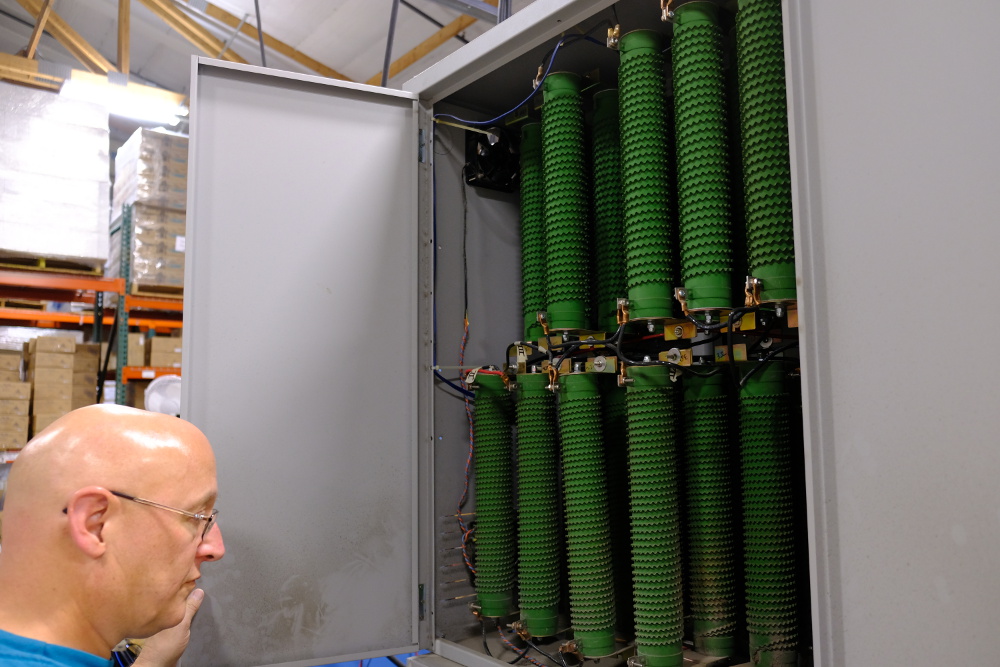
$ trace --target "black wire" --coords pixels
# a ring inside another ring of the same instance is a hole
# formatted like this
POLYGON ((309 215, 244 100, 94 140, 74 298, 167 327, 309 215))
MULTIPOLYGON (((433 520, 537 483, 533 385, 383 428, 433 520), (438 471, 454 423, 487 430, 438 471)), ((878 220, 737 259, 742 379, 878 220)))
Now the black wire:
POLYGON ((561 658, 557 659, 548 653, 543 650, 535 644, 529 640, 525 640, 529 647, 535 650, 541 655, 549 660, 554 663, 562 663, 565 667, 565 662, 560 652, 560 657, 561 658))
POLYGON ((764 367, 770 361, 779 354, 798 345, 798 341, 793 341, 782 345, 778 346, 760 359, 750 371, 739 380, 739 388, 745 387, 747 380, 764 367))
MULTIPOLYGON (((527 645, 519 654, 515 647, 515 655, 516 657, 512 660, 508 661, 508 664, 515 664, 524 658, 531 647, 527 645)), ((496 628, 499 634, 503 635, 503 631, 501 627, 498 619, 495 619, 496 628)))
POLYGON ((462 256, 463 266, 463 288, 464 308, 463 317, 468 317, 468 279, 467 256, 467 229, 468 207, 466 176, 466 170, 469 165, 464 165, 462 171, 462 186, 461 186, 463 210, 463 216, 462 220, 463 226, 462 256))
POLYGON ((487 633, 485 619, 481 620, 482 634, 482 641, 484 650, 489 657, 493 657, 493 656, 488 646, 487 639, 487 633))
POLYGON ((436 378, 450 387, 461 393, 465 397, 472 401, 476 400, 474 392, 467 390, 444 377, 440 370, 435 369, 434 373, 436 378))
POLYGON ((620 25, 620 23, 617 12, 616 7, 617 3, 614 3, 611 7, 612 12, 614 16, 615 23, 616 25, 620 25))
MULTIPOLYGON (((389 655, 391 656, 386 656, 389 661, 393 663, 396 667, 404 667, 404 664, 399 659, 394 656, 389 655)), ((404 4, 406 4, 405 1, 404 4)))

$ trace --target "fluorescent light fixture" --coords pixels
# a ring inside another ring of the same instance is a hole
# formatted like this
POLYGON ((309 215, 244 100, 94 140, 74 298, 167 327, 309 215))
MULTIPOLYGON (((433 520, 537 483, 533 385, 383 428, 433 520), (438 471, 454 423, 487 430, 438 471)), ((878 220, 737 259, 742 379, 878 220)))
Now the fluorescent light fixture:
POLYGON ((74 77, 65 81, 60 94, 68 98, 98 104, 107 108, 109 114, 139 121, 169 125, 175 125, 180 121, 180 117, 188 113, 187 108, 178 104, 171 93, 164 91, 165 95, 150 94, 128 86, 110 84, 106 80, 78 79, 74 77))

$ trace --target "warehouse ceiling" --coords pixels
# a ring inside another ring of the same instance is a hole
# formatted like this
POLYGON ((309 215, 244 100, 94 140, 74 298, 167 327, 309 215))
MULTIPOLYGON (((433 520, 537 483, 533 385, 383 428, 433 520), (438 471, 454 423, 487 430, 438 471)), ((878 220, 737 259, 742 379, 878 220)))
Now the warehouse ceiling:
MULTIPOLYGON (((254 0, 122 0, 128 7, 128 81, 187 94, 190 85, 191 55, 205 55, 261 65, 254 0)), ((381 79, 393 0, 259 0, 261 22, 267 45, 265 53, 267 67, 378 84, 381 79)), ((24 56, 39 15, 47 16, 33 56, 40 71, 61 73, 68 67, 105 74, 110 64, 112 76, 119 61, 119 0, 0 0, 0 53, 24 56)), ((484 2, 449 0, 401 0, 393 42, 389 86, 395 87, 488 30, 494 24, 476 11, 484 2)), ((513 0, 511 10, 517 12, 533 0, 513 0)))

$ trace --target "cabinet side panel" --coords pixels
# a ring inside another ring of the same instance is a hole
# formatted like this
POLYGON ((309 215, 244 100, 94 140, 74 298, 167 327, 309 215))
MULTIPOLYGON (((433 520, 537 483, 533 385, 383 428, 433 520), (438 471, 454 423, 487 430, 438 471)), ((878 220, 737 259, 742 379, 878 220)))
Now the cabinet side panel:
POLYGON ((994 281, 997 267, 1000 147, 994 111, 1000 101, 1000 46, 995 31, 1000 8, 980 2, 944 20, 932 2, 820 3, 789 0, 786 5, 798 254, 800 269, 806 430, 815 556, 813 571, 818 656, 823 667, 868 664, 996 664, 995 622, 1000 586, 994 559, 1000 551, 1000 507, 995 486, 1000 464, 995 363, 970 353, 967 338, 981 331, 988 341, 1000 325, 994 281))

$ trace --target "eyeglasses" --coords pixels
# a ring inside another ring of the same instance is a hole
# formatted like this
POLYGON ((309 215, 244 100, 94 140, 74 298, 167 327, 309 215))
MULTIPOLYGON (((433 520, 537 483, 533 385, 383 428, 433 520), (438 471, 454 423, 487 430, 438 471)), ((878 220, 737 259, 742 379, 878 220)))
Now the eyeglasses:
POLYGON ((210 514, 191 513, 185 510, 175 508, 141 498, 136 497, 116 491, 109 490, 112 495, 138 503, 158 508, 169 511, 201 521, 206 521, 201 537, 203 541, 211 529, 216 522, 219 510, 213 509, 210 514))

